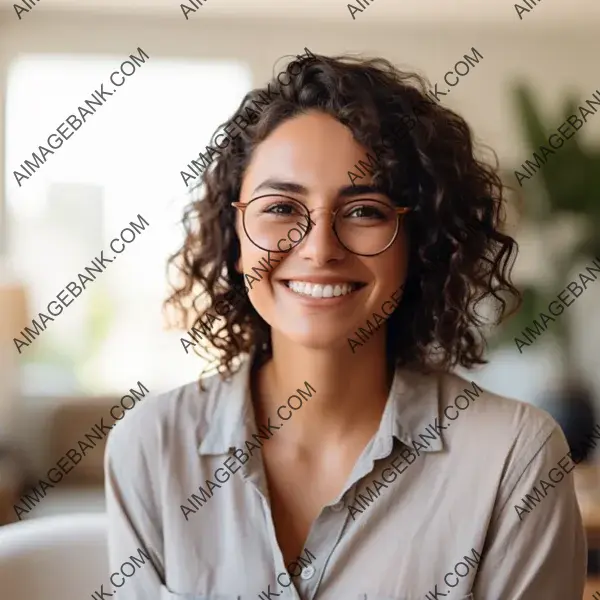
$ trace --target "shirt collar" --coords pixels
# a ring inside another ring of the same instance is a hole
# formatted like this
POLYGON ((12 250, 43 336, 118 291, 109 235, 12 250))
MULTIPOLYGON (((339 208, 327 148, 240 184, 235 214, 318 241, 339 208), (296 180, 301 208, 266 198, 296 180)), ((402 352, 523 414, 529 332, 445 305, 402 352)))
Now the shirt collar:
MULTIPOLYGON (((431 438, 431 433, 440 420, 438 374, 426 374, 400 367, 395 370, 394 377, 375 442, 381 444, 388 444, 390 438, 394 437, 411 447, 414 440, 426 447, 419 451, 438 451, 444 449, 441 437, 431 438), (428 433, 429 437, 424 441, 418 435, 428 433)), ((227 454, 234 448, 244 448, 244 443, 257 431, 251 397, 251 368, 256 355, 253 353, 242 362, 239 370, 229 379, 222 382, 217 374, 205 382, 208 389, 208 405, 214 407, 213 418, 206 423, 206 431, 198 431, 201 441, 198 448, 199 455, 227 454)))
POLYGON ((244 442, 251 437, 251 430, 256 431, 253 406, 251 400, 251 385, 250 374, 255 354, 253 353, 243 361, 240 367, 228 380, 221 381, 218 374, 213 376, 206 381, 205 385, 210 386, 208 402, 214 409, 213 418, 206 422, 207 431, 198 431, 201 442, 198 448, 199 455, 227 454, 232 448, 244 448, 244 442))
POLYGON ((419 451, 431 452, 443 450, 443 442, 439 435, 432 439, 432 432, 436 433, 440 418, 439 377, 437 373, 426 374, 418 371, 399 367, 396 371, 382 419, 379 433, 386 438, 393 436, 408 446, 412 446, 412 442, 418 442, 425 447, 419 451), (427 436, 425 440, 419 437, 421 433, 427 436))

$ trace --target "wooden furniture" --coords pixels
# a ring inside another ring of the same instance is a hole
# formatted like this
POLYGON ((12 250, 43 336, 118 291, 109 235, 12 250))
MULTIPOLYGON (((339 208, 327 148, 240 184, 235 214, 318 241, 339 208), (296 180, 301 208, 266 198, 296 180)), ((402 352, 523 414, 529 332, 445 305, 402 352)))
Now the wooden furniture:
POLYGON ((24 478, 19 466, 10 453, 6 454, 0 453, 0 526, 14 522, 18 520, 13 505, 19 501, 22 490, 23 492, 24 478))
MULTIPOLYGON (((119 401, 115 397, 75 397, 62 400, 54 410, 49 431, 49 451, 47 461, 44 465, 45 471, 56 465, 57 461, 73 448, 83 456, 80 460, 65 477, 61 485, 75 486, 81 485, 104 486, 104 466, 103 462, 107 436, 110 430, 105 429, 99 432, 97 428, 101 423, 107 428, 114 424, 115 420, 110 414, 111 408, 115 405, 119 406, 119 401), (80 440, 89 447, 77 445, 80 440), (86 434, 91 435, 86 440, 86 434)), ((118 416, 124 413, 123 409, 119 407, 113 412, 118 416)))
POLYGON ((583 600, 600 600, 600 578, 595 577, 593 578, 589 578, 586 583, 586 587, 584 593, 583 600))
MULTIPOLYGON (((600 466, 595 463, 578 465, 574 472, 575 478, 575 485, 583 520, 589 549, 594 550, 600 549, 600 466)), ((583 600, 600 600, 600 576, 591 576, 587 579, 583 600)))
POLYGON ((588 545, 588 549, 600 549, 600 505, 586 505, 584 508, 583 504, 581 507, 583 520, 587 537, 588 545))
POLYGON ((575 485, 587 538, 589 549, 600 549, 600 465, 596 463, 591 464, 582 464, 578 465, 574 472, 575 478, 575 485))

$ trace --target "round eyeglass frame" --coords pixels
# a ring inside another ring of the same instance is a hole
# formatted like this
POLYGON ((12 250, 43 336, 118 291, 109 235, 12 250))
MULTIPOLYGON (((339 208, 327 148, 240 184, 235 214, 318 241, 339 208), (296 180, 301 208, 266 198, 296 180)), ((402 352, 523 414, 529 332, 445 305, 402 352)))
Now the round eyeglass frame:
POLYGON ((260 249, 269 252, 285 252, 278 248, 276 250, 264 248, 255 242, 249 234, 246 227, 245 216, 247 207, 253 202, 262 198, 270 196, 275 196, 287 199, 302 207, 303 211, 308 217, 308 226, 302 237, 289 248, 285 253, 290 251, 304 240, 310 232, 312 228, 311 214, 318 210, 324 210, 330 213, 331 217, 331 226, 338 241, 344 249, 356 255, 370 257, 379 255, 388 249, 395 241, 398 235, 400 228, 400 217, 411 211, 412 207, 390 207, 385 203, 379 200, 369 199, 370 201, 385 205, 396 213, 396 228, 391 240, 383 249, 373 254, 365 254, 356 252, 347 247, 341 240, 335 227, 337 213, 349 204, 357 203, 366 199, 358 199, 347 202, 332 210, 328 210, 323 207, 310 210, 303 204, 296 199, 282 194, 271 194, 262 195, 255 198, 246 203, 240 202, 232 202, 231 205, 242 212, 242 222, 245 234, 252 243, 254 245, 260 249))

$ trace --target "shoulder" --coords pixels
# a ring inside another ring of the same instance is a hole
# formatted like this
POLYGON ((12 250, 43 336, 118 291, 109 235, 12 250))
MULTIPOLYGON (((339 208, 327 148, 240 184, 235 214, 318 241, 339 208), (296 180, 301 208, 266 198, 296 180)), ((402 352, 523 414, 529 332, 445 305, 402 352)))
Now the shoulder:
POLYGON ((122 420, 115 422, 108 438, 106 449, 106 461, 113 459, 123 460, 143 455, 152 460, 159 459, 161 452, 177 443, 197 442, 209 430, 215 419, 220 402, 227 394, 232 385, 230 381, 222 381, 217 374, 202 380, 203 389, 200 389, 199 381, 195 381, 163 393, 150 394, 127 412, 122 420))
POLYGON ((549 413, 528 403, 496 394, 457 374, 439 375, 439 409, 441 422, 448 428, 444 431, 449 448, 458 450, 457 455, 464 457, 468 454, 472 459, 470 463, 475 471, 495 471, 501 484, 503 500, 507 499, 521 479, 540 476, 558 464, 569 460, 569 447, 561 428, 549 413))
POLYGON ((527 436, 548 435, 559 426, 549 413, 528 403, 494 393, 484 388, 475 382, 457 374, 440 374, 439 381, 440 414, 448 421, 454 420, 467 423, 470 427, 478 429, 480 434, 491 435, 493 439, 512 438, 527 436))

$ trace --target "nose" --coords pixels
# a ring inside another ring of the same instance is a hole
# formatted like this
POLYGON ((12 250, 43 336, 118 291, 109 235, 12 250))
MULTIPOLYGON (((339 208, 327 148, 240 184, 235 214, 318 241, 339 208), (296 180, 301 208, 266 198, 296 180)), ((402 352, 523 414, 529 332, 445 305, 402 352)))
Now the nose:
POLYGON ((301 258, 312 261, 316 266, 323 266, 332 261, 338 261, 344 258, 346 251, 340 243, 336 236, 332 226, 333 222, 333 217, 330 210, 324 207, 311 210, 310 215, 312 223, 310 229, 300 243, 298 247, 298 253, 301 258), (317 216, 318 211, 324 213, 317 216))

